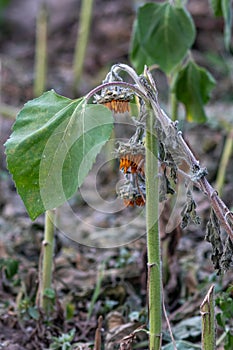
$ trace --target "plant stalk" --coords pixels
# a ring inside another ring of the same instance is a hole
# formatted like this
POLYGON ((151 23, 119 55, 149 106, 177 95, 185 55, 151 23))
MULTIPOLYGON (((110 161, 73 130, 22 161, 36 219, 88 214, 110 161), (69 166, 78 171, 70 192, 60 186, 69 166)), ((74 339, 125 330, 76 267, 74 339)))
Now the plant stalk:
POLYGON ((212 285, 209 290, 207 294, 200 307, 200 309, 202 320, 202 350, 212 350, 216 349, 215 330, 215 323, 214 302, 214 286, 212 285))
POLYGON ((94 309, 94 307, 99 296, 101 292, 101 286, 103 281, 104 275, 105 266, 105 262, 102 263, 98 272, 97 280, 94 292, 92 297, 91 300, 90 306, 88 311, 87 320, 89 320, 91 316, 94 309))
POLYGON ((147 235, 148 272, 148 293, 149 315, 150 332, 149 341, 149 350, 159 350, 161 347, 162 311, 162 291, 161 263, 160 240, 159 232, 158 211, 159 196, 158 185, 158 153, 157 140, 154 133, 154 115, 150 108, 147 119, 146 142, 146 213, 147 235))
POLYGON ((220 196, 222 195, 222 191, 223 189, 226 172, 227 166, 229 162, 232 153, 233 147, 233 127, 229 132, 226 139, 222 155, 219 166, 216 183, 216 188, 220 196))
POLYGON ((75 46, 75 51, 73 65, 73 72, 74 76, 73 87, 74 92, 76 95, 78 86, 83 70, 84 62, 88 40, 90 30, 90 26, 92 14, 93 0, 82 0, 80 20, 80 22, 78 30, 77 38, 75 46))
POLYGON ((51 289, 52 279, 53 262, 54 242, 54 230, 55 210, 48 210, 45 214, 45 224, 44 239, 42 243, 43 247, 42 252, 43 252, 42 269, 40 284, 40 305, 44 311, 48 314, 50 310, 51 301, 46 297, 45 293, 46 289, 51 289))
POLYGON ((35 69, 34 92, 34 96, 39 96, 44 92, 46 84, 47 61, 47 7, 45 3, 42 3, 38 14, 36 26, 36 36, 35 59, 35 69))
POLYGON ((178 103, 175 93, 171 92, 170 92, 170 97, 171 113, 171 119, 172 121, 176 121, 178 118, 178 103))
MULTIPOLYGON (((46 290, 51 288, 52 281, 53 261, 54 239, 54 230, 55 210, 48 210, 45 214, 45 218, 44 239, 42 245, 42 265, 39 279, 40 279, 38 295, 39 299, 39 305, 45 312, 48 316, 49 310, 50 312, 51 300, 45 295, 46 290)), ((40 8, 37 19, 36 30, 35 65, 34 95, 35 96, 39 96, 44 92, 46 84, 47 60, 47 16, 48 18, 47 7, 44 1, 40 8)))

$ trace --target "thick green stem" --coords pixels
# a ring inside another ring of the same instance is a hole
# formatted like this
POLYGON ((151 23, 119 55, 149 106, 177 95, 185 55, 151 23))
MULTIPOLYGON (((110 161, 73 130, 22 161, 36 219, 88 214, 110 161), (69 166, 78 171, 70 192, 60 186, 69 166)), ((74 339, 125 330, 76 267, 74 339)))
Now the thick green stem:
POLYGON ((83 69, 84 62, 89 35, 93 4, 93 0, 82 0, 80 20, 75 48, 74 60, 73 65, 74 80, 73 84, 74 92, 75 94, 77 92, 77 88, 80 80, 83 69))
MULTIPOLYGON (((46 295, 46 290, 51 288, 52 280, 53 260, 54 238, 54 228, 55 210, 50 210, 45 213, 45 222, 44 237, 42 251, 42 269, 40 275, 39 298, 40 307, 44 310, 47 315, 50 311, 51 301, 46 295)), ((45 3, 42 3, 37 19, 36 35, 35 70, 34 91, 34 95, 37 96, 41 95, 44 92, 46 83, 47 59, 47 8, 45 3)))
POLYGON ((38 13, 36 28, 36 36, 35 59, 35 70, 34 91, 34 96, 39 96, 44 92, 46 83, 47 58, 47 8, 45 4, 46 3, 42 3, 40 10, 38 13))
POLYGON ((201 314, 202 318, 202 350, 212 350, 216 349, 215 332, 215 323, 214 302, 214 285, 213 287, 212 285, 207 294, 200 307, 201 314))
POLYGON ((149 345, 150 343, 149 350, 159 350, 161 347, 162 312, 162 292, 161 263, 160 240, 159 232, 158 211, 159 200, 158 183, 158 153, 157 140, 154 134, 154 114, 149 110, 147 122, 146 141, 146 210, 147 232, 147 242, 148 264, 148 291, 149 313, 150 334, 149 345))
POLYGON ((42 253, 43 251, 42 271, 41 275, 40 288, 40 305, 47 314, 50 309, 51 304, 51 300, 46 297, 46 289, 51 289, 52 281, 53 260, 54 242, 54 226, 55 214, 55 210, 48 210, 45 214, 45 228, 43 246, 42 253))
POLYGON ((224 183, 225 179, 226 172, 227 166, 229 162, 232 153, 233 147, 233 127, 229 132, 226 139, 223 152, 222 155, 219 166, 216 183, 216 188, 220 196, 221 196, 224 183))

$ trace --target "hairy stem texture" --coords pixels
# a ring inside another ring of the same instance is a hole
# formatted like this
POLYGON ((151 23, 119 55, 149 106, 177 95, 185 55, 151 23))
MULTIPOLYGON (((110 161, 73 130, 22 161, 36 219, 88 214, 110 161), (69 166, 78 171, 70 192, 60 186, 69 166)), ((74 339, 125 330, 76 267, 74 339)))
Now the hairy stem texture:
POLYGON ((159 195, 158 190, 158 157, 157 140, 153 132, 154 128, 154 116, 152 111, 149 111, 147 123, 146 140, 146 195, 147 205, 146 209, 147 231, 147 242, 148 264, 148 293, 149 313, 150 333, 149 346, 150 350, 159 350, 161 346, 162 308, 161 289, 162 289, 161 268, 160 239, 159 233, 158 212, 159 195))
POLYGON ((53 262, 54 240, 54 226, 55 214, 55 210, 47 210, 45 216, 45 228, 43 246, 43 253, 42 270, 40 294, 40 305, 47 314, 49 311, 51 301, 45 296, 46 289, 51 289, 52 280, 53 262))
POLYGON ((215 322, 214 301, 214 286, 211 286, 211 287, 208 292, 200 307, 201 314, 202 318, 202 349, 205 350, 213 350, 216 348, 215 343, 215 322))

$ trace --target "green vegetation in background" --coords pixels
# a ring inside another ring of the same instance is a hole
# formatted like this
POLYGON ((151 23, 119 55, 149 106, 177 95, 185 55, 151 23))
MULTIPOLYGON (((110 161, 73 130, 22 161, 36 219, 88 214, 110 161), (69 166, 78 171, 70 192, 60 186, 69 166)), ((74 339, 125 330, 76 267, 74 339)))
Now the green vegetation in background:
POLYGON ((137 72, 141 73, 145 64, 151 66, 157 65, 166 75, 168 79, 170 87, 170 95, 172 111, 172 120, 178 119, 177 110, 177 106, 178 102, 183 103, 186 111, 186 116, 189 121, 201 123, 207 120, 204 109, 204 105, 208 102, 211 91, 215 85, 215 81, 211 74, 204 68, 198 66, 193 60, 190 50, 195 40, 196 34, 195 26, 191 16, 181 1, 165 1, 161 3, 147 3, 139 8, 137 14, 134 24, 131 42, 130 55, 131 61, 137 72))

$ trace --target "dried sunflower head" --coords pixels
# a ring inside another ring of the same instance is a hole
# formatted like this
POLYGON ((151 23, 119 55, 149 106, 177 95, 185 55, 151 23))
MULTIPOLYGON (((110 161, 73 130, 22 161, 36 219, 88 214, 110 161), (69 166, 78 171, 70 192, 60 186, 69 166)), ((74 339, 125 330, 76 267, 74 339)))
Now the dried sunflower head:
POLYGON ((135 174, 131 174, 130 173, 129 178, 126 179, 124 183, 118 190, 118 196, 124 200, 124 204, 127 206, 133 206, 131 207, 138 206, 144 206, 146 201, 145 199, 146 195, 145 183, 140 181, 138 181, 137 176, 139 175, 135 174))
POLYGON ((131 142, 126 143, 120 142, 119 141, 119 146, 117 150, 116 151, 116 155, 120 160, 120 170, 122 170, 124 174, 129 173, 139 173, 143 176, 145 176, 145 148, 144 144, 140 141, 135 143, 131 142))
POLYGON ((145 173, 145 168, 144 170, 145 164, 145 158, 143 154, 138 154, 126 153, 120 157, 120 170, 121 170, 125 173, 129 172, 133 174, 138 172, 142 174, 144 177, 145 173))
POLYGON ((130 102, 133 98, 133 93, 130 92, 129 89, 119 87, 115 87, 115 88, 106 89, 102 90, 101 95, 95 95, 93 103, 103 104, 104 105, 112 111, 116 113, 122 113, 129 112, 130 110, 130 102))

